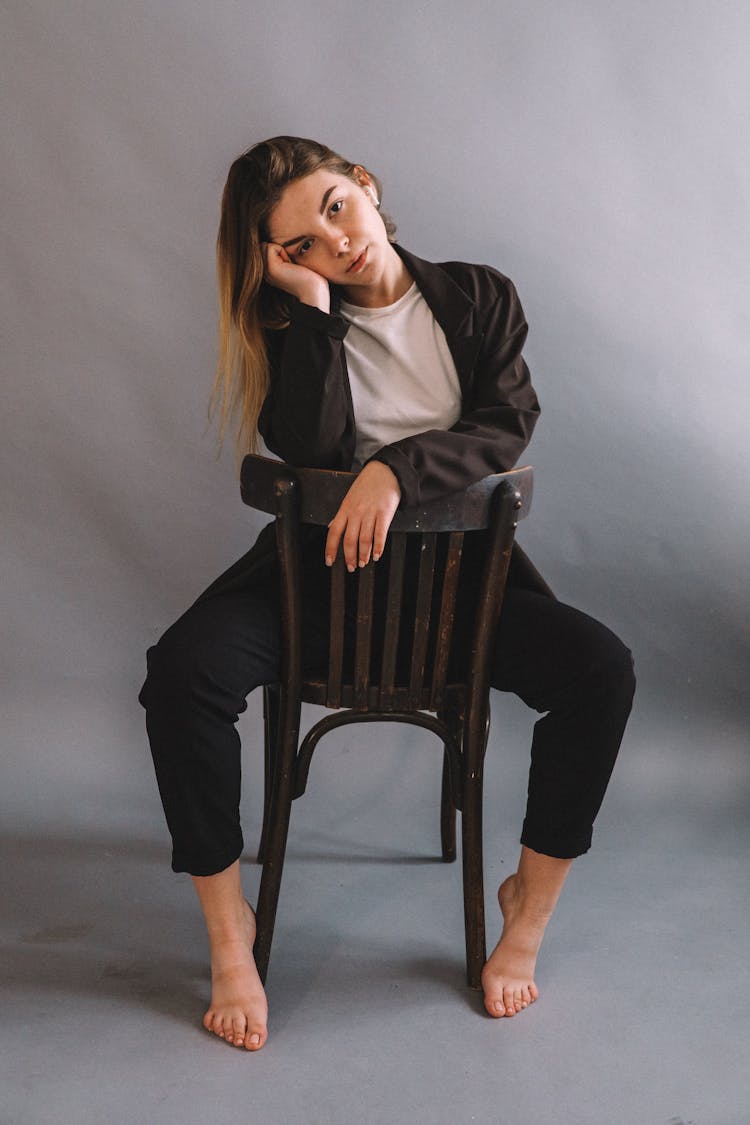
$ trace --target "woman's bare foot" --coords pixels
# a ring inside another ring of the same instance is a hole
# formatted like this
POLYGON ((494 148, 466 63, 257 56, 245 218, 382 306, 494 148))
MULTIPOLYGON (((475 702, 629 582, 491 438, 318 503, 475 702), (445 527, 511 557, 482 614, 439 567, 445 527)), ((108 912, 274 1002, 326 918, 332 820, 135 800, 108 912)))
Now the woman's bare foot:
POLYGON ((500 940, 484 966, 481 977, 486 1011, 495 1018, 512 1017, 538 999, 539 994, 534 978, 537 957, 547 925, 552 914, 572 861, 543 855, 523 846, 517 874, 508 877, 498 889, 498 899, 504 922, 500 940))
POLYGON ((517 876, 512 875, 500 886, 498 898, 504 921, 501 938, 485 965, 481 977, 486 1010, 494 1017, 512 1016, 529 1006, 539 995, 534 979, 536 960, 548 918, 524 917, 515 884, 517 876))
POLYGON ((260 1049, 267 1039, 267 1003, 265 994, 255 963, 252 951, 256 933, 255 916, 249 904, 243 902, 243 916, 233 925, 227 925, 210 934, 211 954, 212 990, 210 1006, 203 1019, 203 1026, 236 1047, 243 1047, 251 1051, 260 1049))
POLYGON ((226 868, 211 876, 192 876, 203 910, 210 942, 212 981, 211 1004, 203 1019, 204 1027, 232 1045, 253 1051, 262 1048, 267 1038, 267 1004, 264 990, 254 960, 253 949, 256 933, 255 915, 242 893, 239 859, 226 868))

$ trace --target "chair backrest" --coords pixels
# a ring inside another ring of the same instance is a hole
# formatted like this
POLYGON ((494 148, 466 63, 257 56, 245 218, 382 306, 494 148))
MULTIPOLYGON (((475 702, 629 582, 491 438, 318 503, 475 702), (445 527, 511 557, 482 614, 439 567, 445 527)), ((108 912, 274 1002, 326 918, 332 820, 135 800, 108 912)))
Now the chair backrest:
MULTIPOLYGON (((441 710, 470 686, 485 691, 488 652, 502 601, 515 528, 531 507, 533 471, 528 467, 486 477, 460 492, 396 514, 389 529, 387 549, 382 559, 348 575, 341 550, 331 570, 329 660, 325 680, 305 680, 305 700, 334 708, 345 707, 374 712, 441 710), (457 683, 448 679, 465 533, 486 529, 486 554, 475 591, 470 651, 457 683), (352 654, 347 647, 346 623, 354 617, 356 623, 352 654)), ((248 505, 276 516, 281 578, 284 674, 301 686, 299 525, 328 526, 355 477, 352 473, 292 467, 269 458, 247 455, 241 470, 242 498, 248 505)))

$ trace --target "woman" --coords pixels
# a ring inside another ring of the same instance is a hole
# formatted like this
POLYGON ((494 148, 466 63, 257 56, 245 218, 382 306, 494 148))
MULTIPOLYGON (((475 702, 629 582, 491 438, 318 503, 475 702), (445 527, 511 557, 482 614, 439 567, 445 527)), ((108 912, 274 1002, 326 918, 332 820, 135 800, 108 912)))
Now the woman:
MULTIPOLYGON (((380 183, 372 173, 313 141, 281 136, 255 146, 232 163, 225 187, 217 249, 221 310, 219 363, 212 401, 221 398, 221 434, 234 416, 239 454, 253 447, 257 428, 272 451, 293 464, 359 471, 324 539, 308 542, 308 578, 315 580, 342 549, 349 571, 381 557, 395 510, 464 488, 475 479, 513 467, 531 436, 539 408, 521 352, 528 328, 510 280, 489 267, 424 261, 393 242, 394 225, 379 212, 380 183)), ((266 1040, 267 1003, 253 960, 254 914, 242 895, 239 868, 242 838, 239 822, 240 747, 235 724, 250 689, 278 678, 278 613, 273 524, 248 553, 215 581, 148 652, 148 675, 141 693, 160 791, 173 841, 173 869, 193 875, 211 944, 212 996, 203 1026, 236 1046, 257 1050, 266 1040)), ((512 1017, 538 998, 534 969, 543 935, 573 858, 589 849, 592 829, 620 744, 635 688, 630 653, 606 627, 556 600, 524 555, 516 549, 498 630, 491 676, 492 687, 515 692, 543 716, 535 727, 519 868, 498 889, 504 928, 482 974, 486 1010, 494 1017, 512 1017)), ((314 664, 324 645, 312 611, 303 628, 306 659, 314 664)))

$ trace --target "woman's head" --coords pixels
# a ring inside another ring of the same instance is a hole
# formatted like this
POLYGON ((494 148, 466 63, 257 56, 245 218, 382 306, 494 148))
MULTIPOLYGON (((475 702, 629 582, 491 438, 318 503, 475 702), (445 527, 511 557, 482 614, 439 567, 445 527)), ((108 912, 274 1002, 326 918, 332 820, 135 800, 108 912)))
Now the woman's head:
MULTIPOLYGON (((326 171, 345 178, 360 189, 369 189, 379 202, 382 192, 380 180, 363 166, 352 162, 320 143, 309 139, 281 136, 258 143, 237 158, 230 167, 223 195, 217 247, 217 261, 220 290, 229 290, 232 312, 235 318, 248 301, 260 300, 259 316, 266 326, 276 326, 284 321, 287 303, 276 291, 265 292, 262 287, 264 268, 262 243, 274 240, 272 215, 281 202, 286 188, 315 173, 326 171)), ((395 234, 395 227, 385 216, 381 217, 389 238, 395 234)))
MULTIPOLYGON (((288 321, 289 296, 264 282, 263 243, 286 235, 284 241, 307 231, 286 230, 286 225, 294 220, 297 206, 280 205, 287 188, 323 171, 356 186, 356 191, 378 206, 382 191, 379 179, 362 165, 351 162, 318 141, 281 135, 259 143, 232 161, 224 188, 217 242, 217 273, 220 307, 218 368, 209 404, 209 417, 216 399, 221 398, 221 439, 230 416, 236 420, 238 456, 254 447, 258 413, 268 389, 268 370, 263 329, 280 328, 288 321)), ((389 240, 395 235, 395 226, 385 215, 372 214, 389 240)), ((296 257, 300 244, 289 247, 290 256, 296 257)), ((305 263, 317 270, 313 253, 305 263)), ((300 262, 310 247, 303 247, 300 262)))

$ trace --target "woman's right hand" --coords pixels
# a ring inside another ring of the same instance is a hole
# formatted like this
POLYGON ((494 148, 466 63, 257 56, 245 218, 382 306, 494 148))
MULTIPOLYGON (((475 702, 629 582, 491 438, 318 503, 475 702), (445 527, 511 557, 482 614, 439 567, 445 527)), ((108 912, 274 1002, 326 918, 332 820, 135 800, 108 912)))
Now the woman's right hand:
POLYGON ((325 278, 304 266, 292 262, 283 246, 271 243, 262 243, 265 266, 265 280, 271 285, 298 298, 302 302, 320 309, 326 313, 330 313, 330 290, 325 278))

